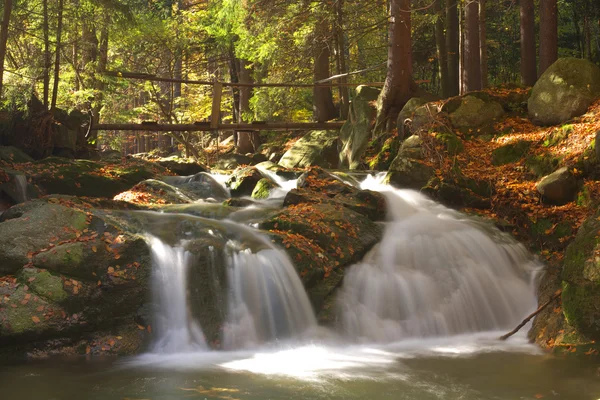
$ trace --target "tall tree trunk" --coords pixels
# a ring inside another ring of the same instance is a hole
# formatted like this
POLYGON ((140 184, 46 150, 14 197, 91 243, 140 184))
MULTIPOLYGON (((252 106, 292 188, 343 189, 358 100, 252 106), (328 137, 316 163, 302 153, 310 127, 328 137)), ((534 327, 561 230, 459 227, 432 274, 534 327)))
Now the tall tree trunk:
POLYGON ((522 85, 533 86, 537 79, 536 51, 535 28, 535 17, 534 0, 520 0, 520 42, 521 64, 520 68, 522 85))
POLYGON ((47 109, 48 108, 49 102, 50 71, 51 65, 50 43, 49 38, 49 23, 48 0, 43 0, 43 27, 44 49, 44 61, 43 84, 43 98, 42 100, 47 109))
MULTIPOLYGON (((329 45, 330 39, 329 29, 327 20, 323 19, 322 21, 318 22, 315 31, 315 37, 313 45, 314 57, 314 82, 330 77, 330 49, 329 45)), ((335 118, 337 113, 333 101, 332 92, 330 87, 313 87, 313 114, 314 120, 321 122, 330 120, 335 118)))
POLYGON ((63 0, 58 0, 58 20, 56 38, 54 72, 54 78, 52 96, 51 105, 50 109, 53 110, 56 108, 60 71, 60 65, 61 43, 62 36, 63 18, 63 0))
POLYGON ((544 73, 546 69, 556 61, 558 57, 558 19, 557 0, 540 0, 540 43, 539 47, 540 57, 540 74, 544 73))
POLYGON ((435 11, 437 15, 436 19, 435 30, 436 46, 438 62, 439 75, 442 97, 449 97, 448 64, 448 54, 446 46, 446 39, 444 29, 444 7, 442 7, 442 0, 436 0, 434 4, 435 11))
MULTIPOLYGON (((239 131, 237 140, 237 151, 243 154, 256 152, 261 143, 260 140, 259 132, 255 131, 239 131)), ((239 111, 238 122, 247 122, 247 118, 244 117, 250 113, 250 99, 252 95, 252 87, 240 87, 239 92, 239 102, 238 107, 239 111)), ((253 83, 252 74, 252 70, 248 68, 249 64, 247 60, 240 59, 238 63, 238 71, 239 83, 253 83)))
POLYGON ((465 65, 464 84, 464 91, 467 92, 481 90, 481 68, 479 30, 479 0, 467 0, 465 7, 465 52, 464 61, 465 65))
POLYGON ((592 46, 591 35, 590 18, 588 13, 587 12, 584 18, 584 40, 585 58, 591 61, 593 59, 592 54, 592 46))
MULTIPOLYGON (((343 9, 344 5, 344 0, 337 0, 335 12, 336 14, 336 47, 338 70, 338 74, 344 74, 348 72, 346 60, 345 41, 343 25, 344 19, 343 9)), ((348 86, 339 85, 340 99, 340 117, 345 120, 348 116, 350 99, 349 98, 348 86)), ((338 81, 342 84, 347 83, 347 77, 343 77, 338 81)))
POLYGON ((584 56, 583 38, 582 35, 579 22, 579 17, 575 5, 573 8, 573 20, 572 20, 576 38, 577 48, 579 58, 583 58, 584 56))
POLYGON ((4 66, 4 62, 6 54, 8 34, 9 23, 13 5, 12 0, 4 0, 4 6, 2 23, 0 26, 0 100, 2 96, 3 82, 4 66))
POLYGON ((481 87, 484 88, 488 86, 488 63, 487 40, 486 17, 486 0, 479 0, 479 20, 480 52, 481 74, 481 87))
POLYGON ((446 34, 446 44, 448 55, 448 96, 455 96, 459 94, 459 80, 460 82, 459 73, 459 20, 458 15, 457 0, 447 0, 446 11, 446 23, 447 27, 446 34))
MULTIPOLYGON (((94 97, 94 104, 92 108, 92 124, 98 124, 100 120, 100 111, 102 107, 103 97, 103 92, 105 87, 102 75, 105 72, 108 60, 109 27, 110 14, 106 12, 100 34, 100 39, 96 54, 97 58, 96 73, 100 78, 93 79, 94 97)), ((91 131, 89 142, 97 145, 97 131, 91 131)))
POLYGON ((374 135, 391 131, 396 124, 397 117, 402 108, 411 97, 413 91, 412 72, 411 11, 410 0, 390 0, 391 20, 390 18, 387 69, 387 74, 383 89, 378 99, 376 124, 374 130, 374 135))

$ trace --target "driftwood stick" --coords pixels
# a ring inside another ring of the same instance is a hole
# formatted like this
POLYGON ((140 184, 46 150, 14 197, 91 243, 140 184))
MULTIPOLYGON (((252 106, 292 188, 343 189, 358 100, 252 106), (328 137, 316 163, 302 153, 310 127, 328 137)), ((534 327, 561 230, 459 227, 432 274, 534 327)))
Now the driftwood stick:
POLYGON ((500 337, 499 336, 499 340, 505 340, 507 339, 516 333, 534 317, 542 311, 549 305, 561 296, 562 290, 558 289, 554 294, 547 302, 542 305, 535 311, 524 319, 516 328, 504 335, 500 337))

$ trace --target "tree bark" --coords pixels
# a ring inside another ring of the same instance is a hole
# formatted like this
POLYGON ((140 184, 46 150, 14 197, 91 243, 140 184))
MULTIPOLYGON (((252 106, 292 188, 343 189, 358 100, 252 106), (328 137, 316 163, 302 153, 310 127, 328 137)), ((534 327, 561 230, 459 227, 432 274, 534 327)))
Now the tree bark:
POLYGON ((467 92, 481 90, 481 67, 479 29, 479 0, 467 0, 465 7, 465 39, 464 62, 465 66, 464 81, 464 91, 467 92))
POLYGON ((49 40, 49 25, 48 0, 43 0, 43 25, 44 51, 44 61, 43 84, 43 91, 42 100, 44 105, 48 108, 49 102, 50 71, 51 65, 50 43, 49 40))
MULTIPOLYGON (((329 45, 330 37, 328 23, 324 18, 322 21, 318 22, 315 31, 315 37, 313 45, 314 57, 314 82, 330 77, 330 50, 329 45)), ((330 120, 335 118, 337 113, 333 101, 331 88, 327 87, 313 87, 313 116, 315 121, 322 122, 330 120)))
MULTIPOLYGON (((253 131, 238 131, 237 146, 238 151, 243 154, 256 152, 260 144, 260 137, 259 132, 253 131)), ((251 110, 250 107, 250 99, 252 95, 252 87, 239 87, 239 114, 238 123, 248 122, 246 117, 251 110)), ((248 61, 240 59, 238 64, 239 66, 238 75, 240 83, 253 83, 252 74, 251 69, 247 68, 249 65, 248 61)))
MULTIPOLYGON (((343 10, 344 4, 344 0, 337 0, 335 12, 336 14, 336 47, 338 70, 338 74, 344 74, 348 72, 346 60, 345 43, 345 39, 343 26, 344 18, 343 10)), ((347 119, 349 110, 349 101, 350 103, 348 87, 341 86, 339 87, 340 97, 340 115, 341 119, 347 119)), ((346 77, 343 77, 338 81, 343 84, 348 82, 346 77)))
POLYGON ((412 57, 410 0, 390 0, 391 16, 389 30, 389 41, 387 67, 387 74, 383 89, 378 99, 376 124, 373 132, 376 137, 381 133, 389 132, 394 128, 397 117, 402 108, 411 97, 413 89, 412 80, 412 57))
POLYGON ((63 18, 63 0, 58 0, 58 21, 56 37, 55 55, 54 72, 54 78, 52 96, 51 104, 50 109, 53 110, 56 108, 60 71, 60 65, 61 43, 62 36, 63 18))
POLYGON ((435 11, 437 15, 435 27, 436 46, 437 52, 439 71, 439 77, 442 96, 445 98, 450 96, 449 90, 448 61, 448 54, 446 46, 446 38, 444 30, 444 14, 442 4, 442 0, 436 0, 434 4, 435 11))
POLYGON ((446 34, 446 44, 448 55, 448 96, 455 96, 459 94, 459 23, 457 3, 457 0, 447 0, 446 11, 446 23, 447 27, 446 34))
POLYGON ((0 100, 2 96, 3 83, 4 63, 6 52, 8 35, 8 31, 12 9, 13 4, 11 0, 4 0, 4 6, 2 23, 0 26, 0 100))
POLYGON ((540 74, 544 73, 546 69, 556 61, 558 57, 558 24, 558 19, 557 0, 540 0, 540 44, 539 48, 540 56, 540 74))
POLYGON ((479 0, 479 21, 480 51, 481 73, 481 87, 484 88, 488 86, 488 64, 487 41, 486 16, 486 0, 479 0))
POLYGON ((521 64, 520 68, 522 85, 533 86, 537 79, 536 51, 535 28, 535 19, 534 0, 520 0, 520 38, 521 64))

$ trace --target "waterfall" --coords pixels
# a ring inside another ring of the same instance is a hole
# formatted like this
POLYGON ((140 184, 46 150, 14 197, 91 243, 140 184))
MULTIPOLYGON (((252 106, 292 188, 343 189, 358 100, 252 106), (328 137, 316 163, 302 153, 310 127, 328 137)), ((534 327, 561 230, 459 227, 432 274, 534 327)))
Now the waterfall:
POLYGON ((371 184, 371 188, 382 190, 387 197, 392 221, 388 223, 383 240, 358 264, 351 267, 346 273, 338 304, 342 329, 350 337, 369 341, 388 342, 413 337, 445 336, 473 332, 511 329, 536 305, 532 277, 539 267, 523 246, 495 229, 435 203, 416 191, 392 189, 371 184))
POLYGON ((25 202, 29 200, 29 197, 27 189, 27 177, 24 175, 14 175, 16 189, 20 198, 15 200, 21 202, 25 202))
POLYGON ((191 258, 189 252, 185 251, 183 247, 171 247, 155 237, 149 237, 150 246, 154 265, 154 294, 158 307, 155 320, 155 331, 158 338, 154 346, 154 351, 160 353, 180 353, 205 349, 206 345, 203 333, 200 327, 190 315, 187 298, 187 276, 191 258))
POLYGON ((316 320, 310 303, 303 286, 288 256, 281 250, 271 247, 254 253, 249 249, 233 248, 228 259, 229 309, 229 317, 224 329, 224 347, 228 349, 245 347, 274 340, 288 338, 303 333, 316 325, 316 320))

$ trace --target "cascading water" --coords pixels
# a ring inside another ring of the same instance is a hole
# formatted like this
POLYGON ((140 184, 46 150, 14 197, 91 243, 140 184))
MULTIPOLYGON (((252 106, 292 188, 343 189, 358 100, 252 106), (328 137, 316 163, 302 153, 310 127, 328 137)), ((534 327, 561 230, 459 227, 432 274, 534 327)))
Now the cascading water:
POLYGON ((507 329, 515 326, 527 312, 535 307, 536 302, 532 285, 532 273, 540 268, 521 245, 499 232, 440 205, 413 191, 392 189, 372 184, 368 188, 383 191, 387 197, 392 220, 387 226, 383 240, 365 258, 363 262, 352 267, 347 271, 338 304, 341 312, 341 325, 348 336, 368 341, 389 342, 412 337, 448 336, 463 333, 507 329))
POLYGON ((190 264, 191 255, 182 247, 171 247, 155 237, 150 236, 149 240, 154 266, 154 293, 158 307, 155 322, 155 329, 158 339, 154 346, 154 351, 161 353, 179 353, 206 349, 205 339, 201 329, 192 317, 190 319, 187 297, 187 275, 190 264))

